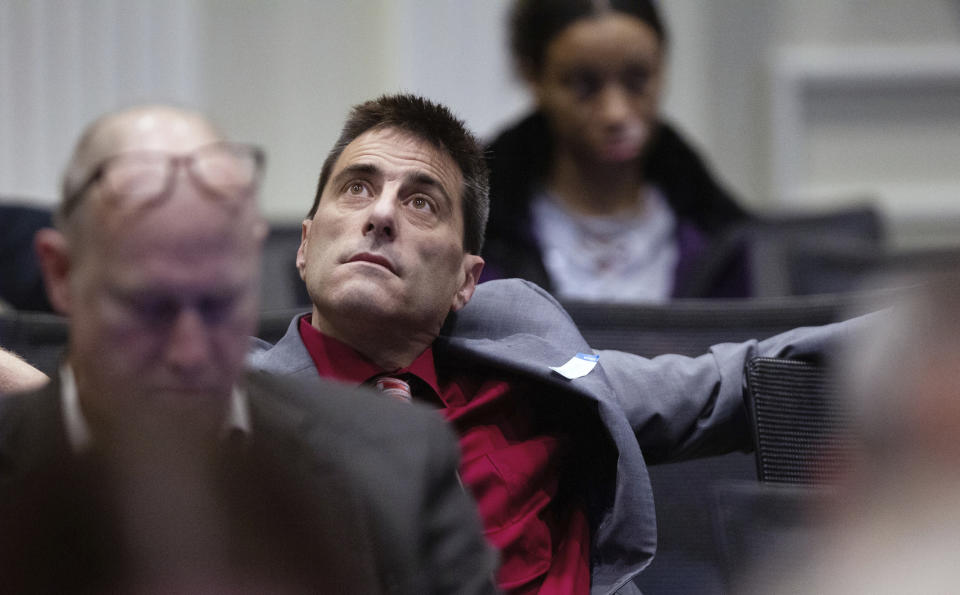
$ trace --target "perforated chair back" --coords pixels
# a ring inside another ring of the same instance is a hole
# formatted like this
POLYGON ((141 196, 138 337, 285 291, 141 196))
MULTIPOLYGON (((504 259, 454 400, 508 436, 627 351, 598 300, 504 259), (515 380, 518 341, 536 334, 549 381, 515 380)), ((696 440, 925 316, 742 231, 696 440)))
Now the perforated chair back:
POLYGON ((837 393, 836 381, 825 366, 802 361, 772 358, 755 358, 747 363, 747 404, 753 425, 758 478, 763 482, 787 484, 822 485, 831 483, 847 470, 855 441, 851 425, 851 416, 837 393))

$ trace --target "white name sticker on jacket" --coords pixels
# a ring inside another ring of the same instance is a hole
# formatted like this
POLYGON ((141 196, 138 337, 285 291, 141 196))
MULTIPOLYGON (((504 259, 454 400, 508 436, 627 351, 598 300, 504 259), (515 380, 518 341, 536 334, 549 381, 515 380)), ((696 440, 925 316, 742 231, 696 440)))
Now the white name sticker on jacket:
POLYGON ((599 359, 599 355, 579 353, 562 366, 556 367, 550 367, 550 369, 570 380, 582 377, 589 373, 596 365, 599 359))

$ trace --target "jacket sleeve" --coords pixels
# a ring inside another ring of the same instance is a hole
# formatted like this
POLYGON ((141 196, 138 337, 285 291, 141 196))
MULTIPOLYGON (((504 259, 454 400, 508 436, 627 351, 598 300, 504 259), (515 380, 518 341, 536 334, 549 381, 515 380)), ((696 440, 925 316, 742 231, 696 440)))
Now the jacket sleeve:
MULTIPOLYGON (((751 435, 744 404, 745 365, 753 356, 762 356, 829 361, 880 313, 876 313, 830 325, 798 328, 766 339, 714 345, 707 353, 698 357, 663 355, 650 359, 621 351, 599 350, 599 364, 593 372, 570 383, 598 399, 607 427, 622 440, 631 432, 640 445, 648 462, 682 459, 751 448, 751 435)), ((505 345, 518 336, 535 336, 543 345, 561 348, 572 354, 591 350, 571 318, 554 298, 533 284, 513 279, 481 284, 469 305, 448 321, 444 333, 451 337, 472 341, 474 346, 505 345)))
POLYGON ((751 447, 751 431, 744 406, 745 366, 751 358, 758 356, 828 361, 880 314, 872 314, 846 321, 818 327, 797 328, 761 341, 754 340, 714 345, 706 354, 696 357, 664 355, 649 359, 617 351, 600 351, 600 365, 607 380, 613 402, 624 414, 649 463, 722 453, 751 447))
MULTIPOLYGON (((707 353, 698 357, 663 355, 650 359, 621 351, 599 350, 599 364, 594 371, 570 384, 597 399, 607 427, 614 433, 632 433, 640 445, 648 462, 682 459, 751 448, 751 436, 743 400, 746 363, 755 356, 776 357, 828 361, 878 316, 880 312, 825 326, 798 328, 766 339, 714 345, 707 353)), ((572 354, 591 351, 570 316, 554 298, 533 284, 513 279, 480 284, 470 304, 448 320, 443 334, 454 339, 470 341, 476 350, 489 346, 507 346, 519 337, 536 337, 541 354, 559 349, 572 354)), ((516 359, 536 360, 534 356, 515 354, 516 359)), ((531 371, 542 368, 542 362, 535 361, 531 371)), ((627 435, 616 435, 616 439, 626 439, 627 435)))

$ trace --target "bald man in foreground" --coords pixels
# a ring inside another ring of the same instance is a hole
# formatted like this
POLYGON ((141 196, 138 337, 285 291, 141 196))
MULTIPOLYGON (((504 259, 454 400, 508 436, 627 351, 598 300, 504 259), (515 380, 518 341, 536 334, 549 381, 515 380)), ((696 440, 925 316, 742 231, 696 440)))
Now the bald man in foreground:
POLYGON ((70 320, 67 358, 51 382, 36 392, 0 398, 0 575, 12 591, 222 592, 491 593, 493 561, 480 533, 475 505, 457 483, 457 446, 449 430, 428 411, 332 384, 312 385, 308 395, 296 385, 264 375, 244 375, 244 357, 258 318, 260 255, 266 226, 255 203, 264 157, 257 147, 228 142, 199 114, 163 106, 145 106, 110 114, 93 123, 81 137, 65 174, 56 228, 40 231, 35 242, 52 304, 70 320), (390 499, 371 486, 390 485, 390 499))

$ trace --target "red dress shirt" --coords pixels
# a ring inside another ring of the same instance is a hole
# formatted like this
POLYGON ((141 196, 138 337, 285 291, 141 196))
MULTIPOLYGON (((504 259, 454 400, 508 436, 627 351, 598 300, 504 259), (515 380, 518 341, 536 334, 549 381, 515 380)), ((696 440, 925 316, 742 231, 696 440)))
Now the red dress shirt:
MULTIPOLYGON (((559 462, 565 450, 571 447, 563 432, 539 427, 523 393, 522 383, 484 377, 458 372, 449 377, 437 373, 432 350, 428 349, 406 368, 390 372, 394 374, 411 374, 422 382, 420 390, 414 389, 415 398, 435 403, 459 435, 462 458, 460 470, 462 479, 475 498, 483 521, 486 538, 501 552, 501 565, 497 579, 500 588, 514 594, 588 594, 590 585, 589 562, 590 530, 582 504, 558 508, 556 498, 560 476, 559 462)), ((386 372, 345 344, 322 334, 310 324, 310 316, 304 316, 299 323, 300 335, 321 376, 345 382, 358 384, 386 372)))

